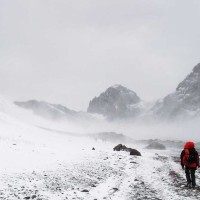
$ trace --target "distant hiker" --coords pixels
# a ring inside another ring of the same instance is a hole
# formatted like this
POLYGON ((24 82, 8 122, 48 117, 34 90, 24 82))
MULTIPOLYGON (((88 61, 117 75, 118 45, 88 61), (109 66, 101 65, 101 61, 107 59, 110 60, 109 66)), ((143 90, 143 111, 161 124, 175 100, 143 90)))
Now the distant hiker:
POLYGON ((195 148, 195 144, 192 142, 186 142, 185 147, 184 145, 184 150, 182 151, 180 156, 181 160, 181 165, 183 170, 185 169, 186 176, 187 182, 187 187, 189 187, 189 189, 192 185, 193 189, 196 185, 195 176, 195 171, 199 165, 199 157, 198 153, 195 148))

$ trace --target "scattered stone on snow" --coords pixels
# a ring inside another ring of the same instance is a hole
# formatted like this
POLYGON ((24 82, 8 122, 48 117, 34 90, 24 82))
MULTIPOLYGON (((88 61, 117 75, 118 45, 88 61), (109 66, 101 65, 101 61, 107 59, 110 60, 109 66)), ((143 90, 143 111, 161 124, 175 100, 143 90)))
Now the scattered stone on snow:
POLYGON ((132 161, 129 163, 137 164, 137 162, 132 161))
POLYGON ((89 192, 89 190, 85 189, 80 192, 89 192))
POLYGON ((120 151, 122 147, 122 144, 119 144, 112 149, 115 151, 120 151))
POLYGON ((141 156, 141 153, 135 149, 133 149, 130 151, 130 155, 132 155, 141 156))
MULTIPOLYGON (((130 148, 127 148, 125 145, 119 144, 112 149, 115 151, 125 151, 130 152, 130 156, 131 155, 141 156, 141 154, 138 150, 130 148)), ((120 157, 119 159, 121 159, 120 157)))

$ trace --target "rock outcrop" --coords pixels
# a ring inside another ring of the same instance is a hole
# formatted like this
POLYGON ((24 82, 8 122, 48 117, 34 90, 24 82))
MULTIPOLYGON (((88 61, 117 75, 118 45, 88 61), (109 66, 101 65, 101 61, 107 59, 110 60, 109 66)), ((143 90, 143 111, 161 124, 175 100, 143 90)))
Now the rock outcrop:
POLYGON ((141 156, 141 154, 138 150, 126 147, 125 145, 119 144, 112 149, 115 151, 125 151, 130 152, 130 156, 131 155, 141 156))
POLYGON ((140 104, 141 100, 137 95, 136 93, 120 85, 114 85, 116 86, 109 87, 105 92, 101 93, 99 97, 95 97, 94 99, 90 101, 89 106, 87 111, 91 113, 96 113, 101 114, 109 118, 109 119, 120 118, 135 117, 139 112, 140 114, 140 104))
POLYGON ((152 109, 153 113, 157 116, 170 119, 174 119, 180 117, 189 118, 187 117, 199 116, 200 112, 200 62, 199 64, 195 66, 193 70, 177 87, 175 92, 168 95, 162 100, 157 102, 152 109))

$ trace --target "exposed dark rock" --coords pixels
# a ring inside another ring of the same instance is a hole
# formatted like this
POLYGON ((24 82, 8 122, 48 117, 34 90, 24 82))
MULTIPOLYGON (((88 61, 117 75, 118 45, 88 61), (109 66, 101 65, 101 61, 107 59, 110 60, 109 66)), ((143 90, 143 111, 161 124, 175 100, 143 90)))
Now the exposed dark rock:
POLYGON ((115 151, 121 151, 122 145, 123 144, 119 144, 112 149, 115 151))
POLYGON ((89 190, 85 189, 80 192, 89 192, 89 190))
POLYGON ((125 148, 124 151, 131 152, 132 148, 125 148))
POLYGON ((141 153, 135 149, 133 149, 130 151, 130 155, 132 155, 141 156, 141 153))
POLYGON ((96 185, 92 184, 91 187, 96 187, 96 185))
POLYGON ((129 163, 137 164, 137 162, 132 161, 129 163))
MULTIPOLYGON (((130 152, 130 156, 131 155, 141 156, 141 154, 138 150, 130 148, 127 148, 125 145, 119 144, 112 149, 115 151, 125 151, 130 152)), ((119 159, 121 159, 120 157, 119 159)))
POLYGON ((124 151, 128 148, 124 145, 122 145, 121 150, 124 151))

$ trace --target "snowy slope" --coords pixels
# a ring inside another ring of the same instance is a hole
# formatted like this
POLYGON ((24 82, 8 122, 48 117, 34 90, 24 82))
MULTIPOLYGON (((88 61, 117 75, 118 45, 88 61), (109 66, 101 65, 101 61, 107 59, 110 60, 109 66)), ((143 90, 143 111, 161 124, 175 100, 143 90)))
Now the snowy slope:
POLYGON ((5 98, 0 96, 0 112, 1 112, 8 115, 13 117, 21 122, 25 122, 25 123, 33 126, 40 127, 46 129, 48 129, 60 131, 71 133, 84 133, 94 131, 94 127, 98 124, 104 123, 105 120, 102 116, 94 115, 87 114, 87 116, 83 113, 80 112, 77 117, 67 118, 62 118, 51 120, 53 119, 49 117, 45 117, 41 115, 37 115, 31 110, 22 108, 16 105, 5 98))
POLYGON ((54 104, 43 101, 34 100, 30 100, 30 101, 23 102, 17 101, 13 102, 16 103, 14 104, 22 108, 32 111, 32 113, 33 113, 46 119, 54 121, 69 120, 77 121, 84 120, 96 120, 101 116, 94 115, 96 114, 92 114, 85 112, 79 112, 72 110, 71 110, 64 106, 59 104, 54 104))
MULTIPOLYGON (((142 145, 136 144, 126 144, 127 146, 138 149, 142 153, 142 157, 130 156, 128 152, 114 152, 112 149, 114 144, 107 142, 98 141, 83 137, 74 137, 69 135, 51 131, 46 131, 22 120, 23 116, 17 117, 17 114, 24 113, 8 102, 1 100, 0 115, 0 156, 1 160, 0 171, 0 199, 8 200, 25 199, 50 200, 76 199, 83 200, 105 199, 120 200, 138 199, 185 200, 198 199, 200 195, 197 189, 193 192, 182 188, 185 182, 184 173, 181 169, 180 165, 174 161, 174 155, 176 161, 181 149, 170 149, 163 151, 145 150, 142 145), (91 150, 94 146, 95 150, 91 150)), ((199 174, 196 182, 200 185, 199 178, 199 174)), ((27 115, 30 121, 31 116, 27 115)))
MULTIPOLYGON (((14 160, 18 163, 21 163, 20 170, 13 170, 9 169, 1 171, 1 193, 0 197, 11 200, 29 198, 45 200, 82 199, 90 200, 97 199, 127 200, 132 199, 154 199, 167 200, 171 199, 178 200, 198 199, 199 195, 199 191, 193 192, 189 190, 183 189, 185 183, 183 170, 181 171, 180 165, 175 163, 168 151, 160 152, 157 151, 147 152, 141 149, 142 157, 137 157, 131 156, 126 152, 113 152, 110 144, 93 143, 96 149, 95 151, 91 151, 91 146, 86 143, 84 144, 74 140, 66 141, 65 145, 59 143, 60 147, 52 148, 42 147, 38 145, 33 145, 29 146, 16 144, 20 146, 11 148, 13 156, 1 161, 11 164, 12 157, 19 155, 26 159, 14 160), (71 144, 70 149, 65 146, 71 144), (35 151, 31 153, 31 147, 35 151), (31 161, 31 166, 27 165, 31 161), (27 160, 28 156, 32 159, 27 160), (73 145, 77 148, 72 147, 73 145)), ((199 185, 199 180, 196 181, 199 185)))

